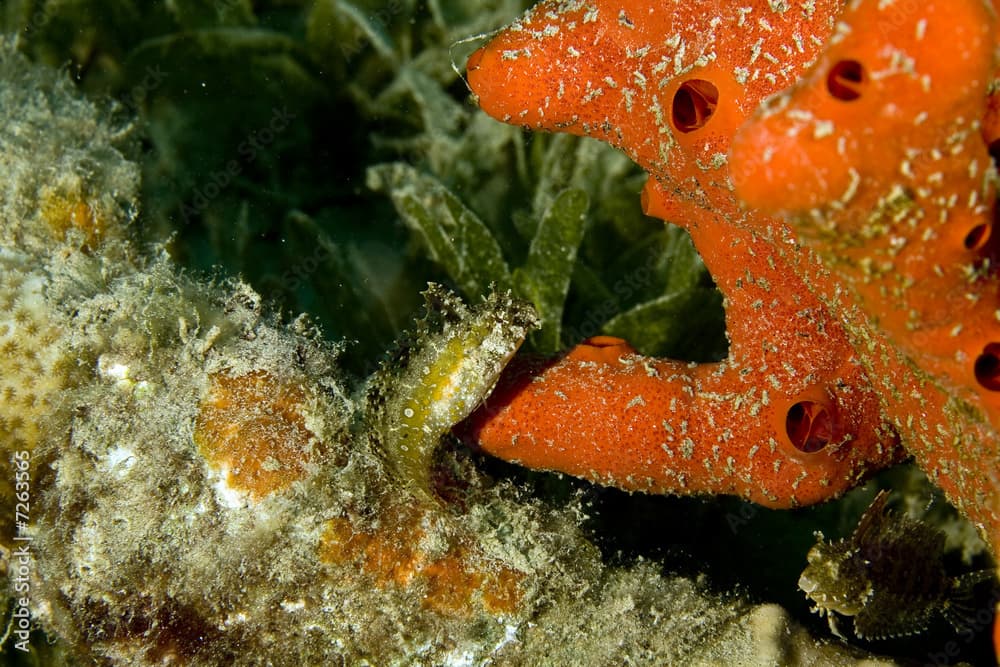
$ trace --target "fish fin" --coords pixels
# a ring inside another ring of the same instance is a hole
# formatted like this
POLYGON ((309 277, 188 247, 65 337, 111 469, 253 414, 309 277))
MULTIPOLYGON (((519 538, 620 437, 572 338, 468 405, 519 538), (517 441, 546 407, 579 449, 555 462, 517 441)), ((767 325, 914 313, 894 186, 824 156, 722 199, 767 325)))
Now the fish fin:
POLYGON ((839 629, 836 617, 836 614, 831 612, 827 615, 828 625, 831 633, 841 640, 846 642, 848 639, 839 629))
POLYGON ((872 597, 854 618, 854 632, 859 638, 877 640, 919 634, 928 628, 935 609, 930 606, 914 605, 900 596, 883 593, 872 597))
POLYGON ((860 545, 878 543, 883 530, 886 518, 887 507, 890 495, 889 491, 883 489, 878 494, 860 518, 853 534, 850 539, 860 545))
POLYGON ((1000 590, 1000 583, 996 579, 996 571, 992 569, 984 569, 961 575, 954 580, 948 598, 944 603, 941 610, 942 614, 957 632, 961 634, 970 633, 975 634, 988 627, 980 616, 983 610, 993 612, 993 601, 1000 590), (993 593, 990 597, 991 601, 987 607, 977 606, 977 592, 987 585, 991 587, 993 593))

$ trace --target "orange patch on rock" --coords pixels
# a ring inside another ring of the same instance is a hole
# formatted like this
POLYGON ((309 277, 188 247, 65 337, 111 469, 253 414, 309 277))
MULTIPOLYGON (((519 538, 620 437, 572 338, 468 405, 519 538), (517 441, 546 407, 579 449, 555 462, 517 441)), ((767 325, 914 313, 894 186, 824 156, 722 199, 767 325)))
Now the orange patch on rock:
POLYGON ((99 243, 105 236, 107 231, 105 222, 94 207, 82 193, 68 193, 49 191, 42 196, 40 212, 42 216, 50 226, 57 237, 63 238, 69 230, 74 229, 78 230, 84 234, 87 244, 93 246, 99 243))
POLYGON ((194 439, 201 453, 213 468, 227 471, 227 482, 231 488, 248 493, 255 500, 283 490, 304 476, 315 452, 316 436, 307 428, 303 414, 307 396, 300 385, 283 381, 264 371, 255 371, 244 375, 232 376, 221 374, 212 375, 209 392, 201 402, 194 433, 194 439))
POLYGON ((452 542, 441 555, 426 553, 420 545, 427 532, 422 526, 427 516, 427 511, 396 507, 383 513, 377 530, 359 529, 346 517, 337 517, 326 522, 319 546, 319 557, 322 562, 332 564, 355 563, 382 588, 392 586, 400 588, 421 587, 421 603, 424 608, 443 615, 468 617, 477 606, 492 614, 514 613, 524 595, 521 586, 524 574, 480 553, 475 547, 452 542))

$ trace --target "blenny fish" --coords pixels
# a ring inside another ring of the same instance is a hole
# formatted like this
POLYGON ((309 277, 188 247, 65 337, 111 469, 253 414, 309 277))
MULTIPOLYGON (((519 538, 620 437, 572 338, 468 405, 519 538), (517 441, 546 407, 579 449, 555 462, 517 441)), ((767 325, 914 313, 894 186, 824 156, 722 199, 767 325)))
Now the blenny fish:
POLYGON ((800 576, 799 586, 815 605, 813 611, 827 617, 832 633, 844 638, 836 625, 836 615, 852 617, 855 636, 864 639, 883 639, 920 633, 927 628, 936 615, 942 615, 959 633, 968 631, 975 624, 976 610, 973 600, 974 589, 993 580, 994 570, 978 570, 955 577, 949 575, 944 564, 945 535, 929 524, 889 510, 890 492, 882 490, 864 513, 852 535, 836 541, 825 541, 821 532, 817 534, 818 542, 807 554, 808 565, 800 576))

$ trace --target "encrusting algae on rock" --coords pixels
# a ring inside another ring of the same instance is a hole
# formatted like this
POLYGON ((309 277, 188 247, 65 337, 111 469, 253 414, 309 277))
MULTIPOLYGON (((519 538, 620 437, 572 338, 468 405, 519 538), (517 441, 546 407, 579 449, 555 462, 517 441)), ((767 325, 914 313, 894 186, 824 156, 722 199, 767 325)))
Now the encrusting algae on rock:
POLYGON ((322 452, 316 437, 305 424, 306 398, 301 382, 280 379, 265 371, 252 371, 246 374, 233 376, 222 372, 210 376, 208 393, 200 402, 193 435, 194 442, 209 464, 220 472, 228 489, 249 494, 254 501, 284 489, 307 474, 307 468, 322 452))
MULTIPOLYGON (((647 561, 626 567, 608 567, 578 527, 583 513, 578 499, 557 507, 522 498, 509 484, 494 486, 454 448, 434 451, 444 431, 474 407, 534 320, 526 308, 500 293, 469 307, 433 287, 428 322, 378 378, 378 390, 349 390, 337 369, 343 346, 326 342, 304 317, 285 324, 269 314, 259 295, 240 281, 203 282, 179 272, 162 250, 139 250, 131 241, 139 179, 126 156, 128 133, 110 131, 103 116, 58 73, 29 64, 6 44, 0 51, 0 113, 11 121, 0 128, 0 146, 25 148, 1 152, 6 167, 0 176, 0 291, 11 349, 34 351, 4 381, 20 379, 0 404, 9 439, 3 441, 4 466, 23 447, 31 466, 30 561, 23 570, 31 591, 22 605, 5 585, 3 600, 16 640, 47 662, 141 665, 324 664, 331 662, 394 664, 616 664, 626 659, 651 664, 810 664, 854 665, 864 655, 812 639, 775 605, 755 607, 737 595, 720 597, 685 577, 664 575, 647 561), (68 203, 52 220, 42 216, 46 173, 36 160, 60 165, 60 173, 87 180, 87 202, 68 203), (454 383, 480 371, 472 394, 457 391, 454 383), (15 90, 42 90, 48 106, 38 109, 35 95, 12 95, 15 90), (38 393, 34 410, 19 401, 29 385, 38 393), (13 615, 31 613, 25 630, 13 615), (47 383, 30 383, 40 367, 47 383)), ((6 547, 1 552, 7 586, 15 563, 6 547)))
POLYGON ((356 566, 381 587, 391 586, 416 591, 423 607, 445 615, 467 618, 480 606, 491 614, 513 614, 518 610, 524 573, 485 553, 476 545, 477 537, 462 526, 448 526, 435 489, 435 459, 442 437, 479 405, 537 320, 530 306, 493 291, 482 303, 469 308, 441 285, 431 284, 424 294, 427 309, 414 334, 404 336, 398 350, 368 382, 366 398, 371 426, 366 431, 374 450, 381 453, 398 486, 414 496, 407 501, 380 499, 377 507, 352 510, 325 522, 318 549, 322 562, 356 566))
MULTIPOLYGON (((45 127, 62 141, 36 144, 25 135, 9 131, 0 136, 0 199, 4 208, 0 237, 0 335, 0 451, 33 451, 42 438, 41 424, 57 408, 59 392, 80 376, 80 369, 67 347, 62 320, 53 317, 46 303, 49 284, 46 272, 34 264, 33 252, 51 252, 58 247, 85 248, 111 235, 125 236, 133 213, 113 193, 136 188, 139 168, 116 149, 106 150, 116 135, 124 146, 131 141, 127 126, 99 122, 89 103, 79 98, 66 98, 62 110, 40 103, 34 74, 27 69, 11 66, 5 52, 0 108, 12 110, 32 105, 31 121, 45 127), (101 163, 101 169, 86 169, 87 162, 101 163)), ((15 477, 7 456, 0 460, 0 501, 3 507, 14 507, 10 483, 15 477)), ((13 511, 0 514, 0 547, 10 547, 13 534, 13 511)), ((107 250, 114 254, 122 248, 113 244, 107 250)), ((1 41, 4 52, 11 48, 1 41)))
POLYGON ((378 586, 420 591, 421 606, 436 613, 463 618, 475 615, 480 607, 491 615, 515 614, 524 594, 521 587, 526 575, 495 558, 491 558, 475 548, 475 537, 461 530, 441 533, 427 529, 445 521, 432 507, 420 507, 418 503, 384 508, 373 526, 366 528, 363 520, 338 517, 326 521, 320 541, 319 554, 321 561, 342 566, 354 565, 378 586))

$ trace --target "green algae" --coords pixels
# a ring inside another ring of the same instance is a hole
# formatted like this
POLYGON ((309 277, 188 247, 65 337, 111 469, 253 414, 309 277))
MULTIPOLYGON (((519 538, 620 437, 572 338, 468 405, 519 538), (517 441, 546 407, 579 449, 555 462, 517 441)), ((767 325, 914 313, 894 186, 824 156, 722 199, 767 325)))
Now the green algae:
POLYGON ((558 195, 541 217, 524 265, 515 271, 514 284, 539 310, 541 325, 540 331, 536 334, 533 347, 537 350, 552 353, 562 348, 561 329, 564 304, 568 291, 576 256, 585 231, 585 216, 590 202, 584 190, 568 189, 558 195))
MULTIPOLYGON (((4 12, 5 28, 20 32, 19 49, 56 67, 68 62, 85 90, 118 97, 125 113, 135 113, 151 150, 143 155, 143 235, 151 243, 169 237, 171 255, 190 268, 207 271, 216 266, 240 275, 289 312, 308 311, 331 337, 355 341, 348 368, 363 378, 419 309, 419 289, 429 280, 444 282, 468 299, 478 299, 490 283, 511 288, 510 267, 521 267, 523 276, 538 275, 536 231, 556 198, 570 188, 588 193, 589 203, 578 225, 547 228, 567 241, 559 261, 546 267, 555 294, 518 292, 532 300, 544 318, 543 330, 529 339, 528 348, 550 353, 595 333, 616 314, 674 292, 666 280, 682 266, 696 282, 705 276, 692 248, 663 240, 684 235, 643 217, 636 201, 643 174, 622 155, 602 144, 563 137, 535 136, 526 145, 520 132, 477 113, 452 62, 460 63, 476 43, 454 44, 458 40, 496 28, 527 6, 527 1, 432 2, 425 9, 410 1, 378 2, 226 3, 214 7, 192 2, 160 4, 147 11, 127 2, 28 2, 15 2, 4 12), (623 256, 661 256, 639 285, 623 256), (326 296, 334 285, 349 285, 351 307, 326 296), (449 230, 463 233, 450 241, 449 230)), ((656 335, 650 326, 641 346, 646 353, 683 352, 684 345, 671 326, 656 335)), ((701 301, 712 315, 713 355, 725 350, 719 304, 707 293, 701 301)))
POLYGON ((465 206, 455 195, 429 175, 423 174, 403 162, 372 167, 368 172, 367 184, 373 190, 387 193, 406 224, 421 241, 429 258, 441 266, 455 285, 466 295, 484 294, 491 283, 503 290, 510 289, 512 282, 509 269, 496 240, 476 214, 465 206))

